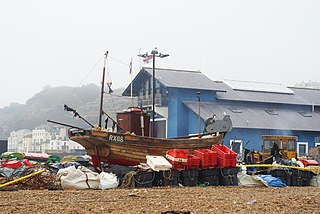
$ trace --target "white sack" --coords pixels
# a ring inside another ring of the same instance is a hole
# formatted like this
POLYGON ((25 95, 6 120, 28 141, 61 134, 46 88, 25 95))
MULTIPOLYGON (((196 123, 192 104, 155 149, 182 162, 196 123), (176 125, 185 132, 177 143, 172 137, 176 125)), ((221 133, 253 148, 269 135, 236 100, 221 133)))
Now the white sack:
POLYGON ((63 189, 70 188, 74 188, 78 190, 85 189, 98 189, 99 187, 100 180, 99 179, 99 174, 94 172, 93 172, 85 167, 81 166, 77 168, 75 166, 71 166, 63 169, 60 169, 57 174, 57 178, 61 180, 61 185, 63 189))
POLYGON ((112 173, 101 172, 99 175, 100 182, 99 187, 99 189, 103 189, 101 190, 108 189, 117 188, 119 184, 119 183, 118 179, 116 175, 112 173))
POLYGON ((268 186, 268 185, 264 180, 260 178, 256 175, 249 175, 242 173, 238 173, 238 176, 239 186, 268 186))
POLYGON ((312 186, 316 187, 320 187, 320 174, 316 174, 318 175, 314 175, 310 180, 309 185, 312 186))

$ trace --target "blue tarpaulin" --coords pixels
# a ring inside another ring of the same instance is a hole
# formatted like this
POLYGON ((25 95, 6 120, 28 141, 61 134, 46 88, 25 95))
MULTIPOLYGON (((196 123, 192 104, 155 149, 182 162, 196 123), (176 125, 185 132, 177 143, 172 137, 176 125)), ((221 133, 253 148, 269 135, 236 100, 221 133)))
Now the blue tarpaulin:
POLYGON ((284 187, 287 185, 285 184, 278 178, 274 177, 270 175, 259 175, 260 178, 264 180, 264 181, 268 183, 268 186, 273 187, 284 187))

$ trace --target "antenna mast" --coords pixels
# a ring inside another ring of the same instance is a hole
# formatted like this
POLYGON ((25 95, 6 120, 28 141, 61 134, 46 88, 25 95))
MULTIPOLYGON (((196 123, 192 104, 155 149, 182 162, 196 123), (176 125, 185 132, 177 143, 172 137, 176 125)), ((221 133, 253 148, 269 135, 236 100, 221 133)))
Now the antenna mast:
POLYGON ((98 127, 101 128, 102 119, 103 111, 103 104, 104 88, 105 73, 106 67, 106 62, 108 54, 108 50, 104 55, 105 56, 104 63, 103 72, 101 85, 101 89, 100 104, 99 122, 98 127))

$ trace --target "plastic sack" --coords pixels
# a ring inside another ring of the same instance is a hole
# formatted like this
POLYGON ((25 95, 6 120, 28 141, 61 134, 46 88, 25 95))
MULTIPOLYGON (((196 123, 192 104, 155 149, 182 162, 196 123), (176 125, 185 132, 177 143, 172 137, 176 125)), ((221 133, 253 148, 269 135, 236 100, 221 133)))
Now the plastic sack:
POLYGON ((256 175, 249 175, 242 173, 238 173, 237 176, 238 176, 239 186, 263 186, 267 187, 268 185, 268 183, 258 176, 256 175))
POLYGON ((60 169, 57 174, 57 178, 61 180, 61 185, 63 189, 74 188, 78 190, 85 189, 98 189, 99 187, 100 182, 99 175, 98 173, 93 172, 85 167, 81 166, 76 168, 75 166, 71 166, 63 169, 60 169))
POLYGON ((310 181, 309 185, 312 186, 316 187, 320 187, 320 174, 316 174, 318 175, 314 175, 310 180, 310 181))
POLYGON ((119 184, 119 183, 118 179, 116 175, 112 173, 101 172, 99 175, 100 182, 99 187, 99 189, 104 190, 104 189, 108 189, 117 188, 119 184))
POLYGON ((296 161, 296 163, 294 163, 300 167, 304 167, 303 168, 305 167, 303 163, 300 161, 296 161))
POLYGON ((273 187, 284 187, 287 185, 285 184, 278 178, 274 177, 270 175, 259 175, 259 177, 265 181, 266 183, 267 181, 268 186, 273 187))

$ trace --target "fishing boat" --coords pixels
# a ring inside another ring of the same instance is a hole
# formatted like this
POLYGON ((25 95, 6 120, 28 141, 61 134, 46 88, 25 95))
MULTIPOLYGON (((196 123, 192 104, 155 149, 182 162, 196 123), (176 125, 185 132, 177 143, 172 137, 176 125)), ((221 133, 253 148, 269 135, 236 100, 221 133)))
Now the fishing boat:
POLYGON ((147 155, 158 156, 165 156, 167 151, 173 149, 187 149, 192 152, 197 149, 210 149, 213 144, 219 144, 223 143, 223 134, 217 134, 219 135, 211 134, 199 136, 172 138, 156 138, 127 133, 120 133, 108 132, 100 130, 90 129, 70 129, 69 134, 69 138, 83 146, 91 157, 94 165, 96 165, 101 162, 105 161, 110 164, 117 164, 130 166, 145 162, 147 155))
MULTIPOLYGON (((77 142, 85 148, 88 155, 92 157, 93 165, 100 166, 101 162, 106 162, 109 164, 116 164, 120 165, 131 166, 146 162, 146 155, 157 156, 165 156, 167 151, 173 149, 187 149, 191 152, 198 149, 210 149, 215 144, 223 144, 224 134, 232 129, 232 124, 229 116, 227 115, 221 120, 216 120, 210 117, 205 123, 206 134, 199 134, 191 136, 172 138, 158 138, 149 136, 150 115, 142 109, 135 107, 130 107, 124 112, 117 113, 117 120, 113 119, 103 111, 104 79, 105 75, 105 61, 103 69, 100 103, 100 110, 99 125, 96 127, 90 124, 92 128, 88 129, 84 129, 53 121, 47 120, 50 122, 70 127, 68 132, 70 140, 77 142), (105 115, 113 121, 117 129, 110 130, 101 128, 102 115, 105 115)), ((73 113, 83 119, 75 110, 65 105, 65 110, 74 112, 73 113)), ((105 55, 106 60, 108 51, 105 55)), ((110 85, 107 84, 111 90, 110 85)))

